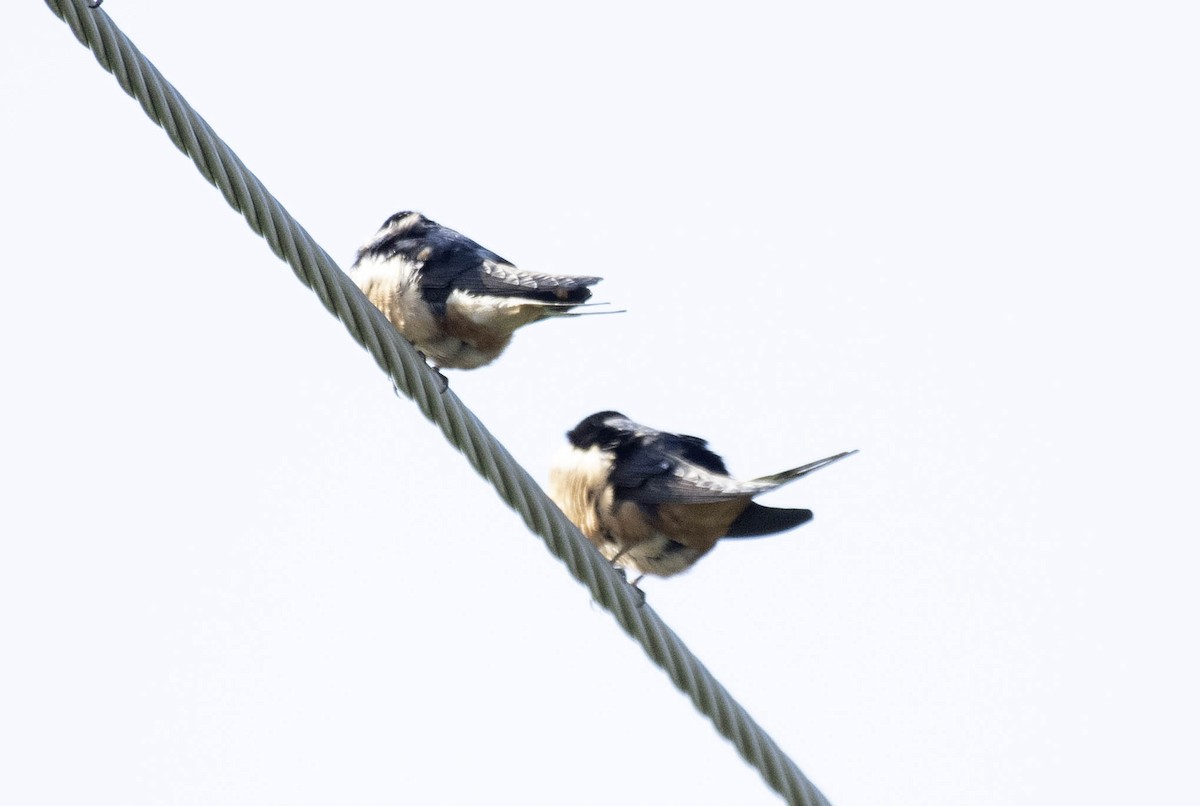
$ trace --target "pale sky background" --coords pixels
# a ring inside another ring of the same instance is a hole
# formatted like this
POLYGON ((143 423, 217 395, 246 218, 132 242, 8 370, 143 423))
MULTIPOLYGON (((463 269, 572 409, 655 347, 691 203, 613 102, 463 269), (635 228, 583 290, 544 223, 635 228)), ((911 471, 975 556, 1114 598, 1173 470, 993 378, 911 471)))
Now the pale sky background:
MULTIPOLYGON (((761 475, 855 447, 862 454, 772 495, 764 503, 813 508, 815 522, 781 537, 722 545, 687 575, 644 584, 652 605, 835 804, 1194 803, 1197 756, 1197 410, 1200 14, 1191 3, 839 3, 832 6, 737 3, 174 3, 108 0, 103 7, 342 266, 391 212, 415 208, 531 270, 605 275, 596 296, 628 309, 627 315, 531 326, 493 367, 451 375, 452 387, 539 480, 566 430, 586 414, 612 407, 652 426, 703 435, 739 475, 761 475)), ((41 2, 9 2, 0 38, 6 279, 0 345, 4 379, 0 588, 0 801, 6 804, 768 804, 780 802, 587 595, 374 365, 41 2)))

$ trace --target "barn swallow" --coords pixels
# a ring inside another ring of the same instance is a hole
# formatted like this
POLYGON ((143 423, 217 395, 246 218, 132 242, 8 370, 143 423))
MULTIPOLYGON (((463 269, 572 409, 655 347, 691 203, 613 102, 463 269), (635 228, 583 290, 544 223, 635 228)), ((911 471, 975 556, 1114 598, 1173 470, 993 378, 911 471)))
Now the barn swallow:
POLYGON ((542 274, 524 271, 466 237, 415 212, 404 211, 388 217, 378 232, 358 251, 350 275, 368 298, 435 368, 473 369, 493 362, 508 345, 516 328, 554 316, 575 316, 583 314, 573 310, 591 298, 590 286, 600 281, 601 277, 542 274))
POLYGON ((858 452, 849 451, 779 473, 743 482, 730 477, 723 461, 701 438, 659 431, 636 423, 616 411, 603 411, 587 417, 566 434, 569 442, 551 468, 549 495, 609 561, 643 575, 671 576, 687 569, 713 548, 719 539, 763 536, 787 531, 813 518, 811 510, 765 507, 751 499, 858 452))

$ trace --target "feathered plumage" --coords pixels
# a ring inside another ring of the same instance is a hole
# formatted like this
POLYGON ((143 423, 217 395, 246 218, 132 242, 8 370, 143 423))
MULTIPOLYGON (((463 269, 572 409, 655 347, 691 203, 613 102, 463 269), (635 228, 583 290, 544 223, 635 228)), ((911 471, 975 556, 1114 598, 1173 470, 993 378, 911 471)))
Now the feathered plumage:
POLYGON ((752 537, 778 533, 798 526, 812 519, 811 510, 765 507, 751 500, 857 452, 846 452, 768 476, 741 482, 729 476, 723 461, 701 438, 661 431, 638 424, 619 413, 607 410, 587 417, 567 434, 569 444, 551 468, 549 495, 606 557, 641 574, 672 575, 687 569, 725 537, 752 537))
POLYGON ((557 275, 522 271, 503 258, 457 232, 440 225, 418 213, 405 211, 389 217, 375 236, 359 250, 350 274, 372 303, 438 368, 472 369, 492 362, 508 345, 515 330, 524 325, 550 317, 581 315, 575 309, 591 298, 591 288, 601 277, 557 275))

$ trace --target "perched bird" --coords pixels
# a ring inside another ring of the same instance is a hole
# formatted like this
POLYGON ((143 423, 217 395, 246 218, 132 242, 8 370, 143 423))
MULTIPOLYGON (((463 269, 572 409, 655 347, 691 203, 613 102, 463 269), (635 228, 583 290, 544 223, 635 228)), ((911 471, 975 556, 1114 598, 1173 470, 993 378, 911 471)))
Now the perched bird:
POLYGON ((743 482, 730 477, 721 458, 700 438, 659 431, 636 423, 616 411, 603 411, 587 417, 567 433, 569 443, 551 468, 549 495, 609 561, 641 574, 672 575, 688 569, 723 537, 756 537, 785 531, 811 520, 811 510, 772 508, 753 503, 752 499, 857 452, 849 451, 776 474, 743 482))
POLYGON ((572 310, 591 298, 590 286, 600 281, 600 277, 541 274, 523 271, 466 237, 415 212, 404 211, 389 217, 372 239, 359 249, 350 275, 374 305, 380 309, 394 325, 436 368, 473 369, 490 363, 507 347, 516 328, 549 317, 580 314, 572 310))

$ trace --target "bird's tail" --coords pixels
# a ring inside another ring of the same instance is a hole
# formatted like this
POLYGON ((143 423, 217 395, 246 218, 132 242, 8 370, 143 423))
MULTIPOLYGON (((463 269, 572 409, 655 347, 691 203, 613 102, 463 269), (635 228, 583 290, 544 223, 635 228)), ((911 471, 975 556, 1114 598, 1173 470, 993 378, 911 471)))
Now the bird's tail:
POLYGON ((583 308, 592 308, 611 305, 607 302, 577 304, 567 303, 543 303, 542 306, 548 316, 579 316, 604 315, 626 313, 625 309, 611 310, 579 310, 583 308))
POLYGON ((513 298, 506 306, 507 314, 518 326, 546 319, 564 317, 574 317, 618 313, 624 313, 624 310, 578 310, 582 308, 592 309, 609 303, 577 303, 513 298))
MULTIPOLYGON (((813 513, 807 509, 773 508, 750 502, 747 507, 730 526, 727 537, 742 538, 765 536, 789 530, 813 519, 813 513)), ((843 459, 859 451, 851 450, 775 474, 758 478, 745 483, 747 487, 756 488, 752 495, 765 493, 843 459)))
POLYGON ((734 521, 724 537, 743 538, 766 536, 791 529, 807 522, 813 518, 812 510, 805 509, 774 508, 751 502, 748 506, 734 521))

